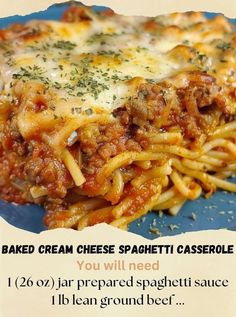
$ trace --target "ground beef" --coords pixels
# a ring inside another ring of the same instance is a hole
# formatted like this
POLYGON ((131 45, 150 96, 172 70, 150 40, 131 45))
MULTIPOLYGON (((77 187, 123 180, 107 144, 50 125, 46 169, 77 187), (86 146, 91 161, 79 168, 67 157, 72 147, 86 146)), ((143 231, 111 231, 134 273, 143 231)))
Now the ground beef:
POLYGON ((83 162, 82 167, 82 171, 86 174, 92 175, 96 173, 98 169, 102 167, 109 159, 125 151, 141 151, 142 149, 139 143, 133 137, 133 132, 129 125, 123 124, 120 122, 113 123, 106 125, 102 125, 98 127, 92 124, 84 128, 79 129, 78 134, 78 138, 79 146, 82 152, 83 162))
POLYGON ((185 75, 186 77, 183 85, 177 77, 157 84, 149 83, 140 85, 139 90, 136 96, 120 110, 116 110, 116 113, 120 113, 123 121, 131 122, 140 128, 148 130, 159 129, 168 129, 172 127, 176 127, 181 129, 184 136, 192 141, 197 140, 201 134, 207 134, 214 129, 218 122, 220 114, 224 109, 219 87, 217 85, 213 77, 207 74, 200 72, 187 72, 185 75))
POLYGON ((4 128, 1 134, 0 157, 0 168, 1 172, 0 177, 0 197, 8 201, 12 201, 20 203, 33 202, 33 199, 30 194, 29 190, 34 185, 42 185, 47 189, 49 197, 53 199, 65 197, 68 188, 72 186, 73 182, 69 173, 62 162, 56 158, 52 150, 45 144, 39 140, 32 140, 29 142, 24 141, 17 128, 15 117, 11 115, 4 128))

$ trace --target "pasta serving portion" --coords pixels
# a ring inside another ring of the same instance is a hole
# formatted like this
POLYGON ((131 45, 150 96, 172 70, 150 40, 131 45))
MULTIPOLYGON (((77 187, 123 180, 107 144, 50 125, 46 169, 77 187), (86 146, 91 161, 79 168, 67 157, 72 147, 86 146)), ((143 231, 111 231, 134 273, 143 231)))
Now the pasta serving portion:
POLYGON ((24 24, 14 24, 0 32, 0 197, 5 200, 22 204, 30 202, 43 205, 46 211, 45 224, 50 228, 64 227, 78 229, 104 222, 123 229, 132 221, 152 210, 164 210, 175 216, 186 201, 196 199, 204 192, 207 197, 219 189, 236 192, 236 184, 226 180, 236 171, 236 34, 233 27, 227 19, 220 15, 208 20, 200 12, 177 13, 154 17, 129 17, 118 15, 109 10, 98 13, 87 7, 73 5, 66 10, 61 21, 32 20, 24 24))

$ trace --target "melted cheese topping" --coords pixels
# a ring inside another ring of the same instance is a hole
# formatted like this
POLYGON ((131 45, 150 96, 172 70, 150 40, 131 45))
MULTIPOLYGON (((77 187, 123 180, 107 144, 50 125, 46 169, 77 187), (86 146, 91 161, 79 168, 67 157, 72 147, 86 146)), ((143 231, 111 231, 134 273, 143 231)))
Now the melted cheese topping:
POLYGON ((184 70, 200 69, 207 72, 216 77, 218 81, 235 87, 235 75, 236 69, 234 45, 236 41, 236 36, 232 31, 232 27, 227 20, 220 16, 212 20, 206 20, 201 13, 172 14, 155 18, 135 17, 127 17, 116 15, 105 17, 88 11, 91 19, 73 23, 50 21, 30 21, 18 30, 6 30, 4 40, 0 41, 0 90, 2 103, 12 102, 16 97, 19 102, 20 110, 17 115, 17 121, 20 132, 24 138, 30 138, 35 135, 41 135, 50 145, 56 149, 65 147, 67 138, 80 126, 88 122, 98 121, 102 123, 114 119, 111 112, 116 108, 122 106, 136 93, 140 84, 144 82, 159 82, 184 70))

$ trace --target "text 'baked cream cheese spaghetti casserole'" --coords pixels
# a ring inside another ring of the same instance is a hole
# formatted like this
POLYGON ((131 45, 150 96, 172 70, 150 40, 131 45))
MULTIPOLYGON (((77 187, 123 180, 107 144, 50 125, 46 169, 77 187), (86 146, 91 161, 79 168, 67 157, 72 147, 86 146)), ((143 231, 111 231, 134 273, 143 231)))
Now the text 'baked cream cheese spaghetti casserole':
POLYGON ((24 24, 14 24, 0 33, 0 197, 5 200, 22 204, 30 202, 43 205, 46 210, 45 223, 49 228, 66 227, 80 229, 103 222, 125 229, 129 223, 145 214, 150 210, 164 210, 175 216, 187 200, 197 199, 203 191, 207 197, 219 188, 236 193, 236 184, 225 179, 234 174, 236 167, 236 34, 232 25, 221 15, 209 20, 200 12, 176 13, 152 18, 120 16, 109 10, 98 13, 87 7, 72 5, 64 14, 61 21, 33 20, 24 24))

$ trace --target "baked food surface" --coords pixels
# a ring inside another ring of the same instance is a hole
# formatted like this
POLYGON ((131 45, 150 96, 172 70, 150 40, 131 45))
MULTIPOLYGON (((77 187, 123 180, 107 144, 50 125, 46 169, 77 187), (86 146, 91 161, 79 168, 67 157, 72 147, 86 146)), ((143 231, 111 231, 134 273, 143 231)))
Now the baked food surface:
POLYGON ((208 197, 218 188, 236 192, 236 185, 224 179, 234 174, 236 165, 236 96, 235 92, 236 78, 236 66, 235 59, 236 35, 233 25, 221 15, 209 20, 200 12, 176 13, 153 18, 120 16, 109 10, 97 13, 85 6, 71 6, 64 14, 61 21, 30 21, 25 24, 14 24, 0 33, 0 197, 10 202, 23 203, 31 202, 43 205, 46 211, 45 222, 49 228, 66 227, 80 229, 103 221, 125 229, 129 223, 151 210, 166 210, 174 215, 180 210, 186 200, 198 198, 203 191, 208 197))

